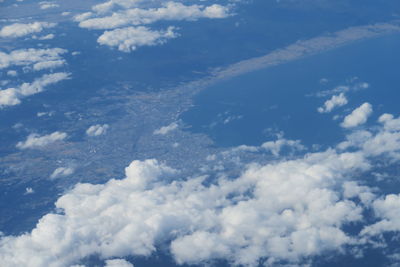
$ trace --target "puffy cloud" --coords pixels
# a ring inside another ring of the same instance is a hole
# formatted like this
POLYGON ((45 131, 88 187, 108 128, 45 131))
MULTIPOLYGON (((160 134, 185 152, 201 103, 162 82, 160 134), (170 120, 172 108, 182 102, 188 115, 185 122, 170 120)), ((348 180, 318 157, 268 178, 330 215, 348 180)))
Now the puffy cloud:
POLYGON ((280 137, 278 140, 274 141, 269 141, 262 144, 261 147, 266 150, 271 152, 274 156, 279 156, 279 155, 281 151, 284 147, 288 147, 295 150, 303 150, 306 148, 301 144, 300 140, 290 140, 280 137))
MULTIPOLYGON (((204 7, 200 5, 192 5, 188 6, 178 2, 166 2, 162 7, 145 9, 139 8, 128 9, 119 12, 115 12, 110 16, 95 18, 77 18, 82 19, 79 24, 80 27, 94 29, 111 29, 128 25, 137 25, 150 24, 162 20, 196 20, 202 18, 224 18, 229 16, 229 8, 216 4, 204 7)), ((93 14, 85 13, 89 16, 93 14)))
POLYGON ((18 92, 17 89, 13 88, 7 88, 9 89, 1 90, 0 91, 0 108, 4 107, 5 106, 11 106, 20 104, 21 102, 19 98, 18 92))
POLYGON ((166 126, 164 126, 154 131, 153 134, 160 135, 164 135, 178 128, 178 124, 175 122, 172 123, 166 126))
POLYGON ((358 126, 365 123, 370 115, 373 113, 372 105, 368 103, 363 103, 360 107, 356 108, 353 112, 345 117, 343 122, 341 124, 342 127, 346 128, 350 128, 358 126))
POLYGON ((126 178, 118 180, 113 179, 102 185, 79 184, 55 203, 60 213, 50 213, 43 217, 32 232, 18 236, 4 236, 0 242, 0 257, 5 267, 12 266, 66 266, 79 263, 80 259, 96 253, 104 259, 134 255, 148 256, 157 250, 157 246, 168 242, 173 256, 178 263, 200 263, 214 259, 225 259, 234 264, 257 265, 260 259, 267 258, 271 264, 281 260, 298 263, 305 257, 316 255, 329 250, 338 250, 344 245, 353 243, 354 239, 342 230, 342 225, 361 220, 363 209, 335 189, 354 171, 368 169, 368 164, 361 153, 345 153, 339 154, 332 150, 311 154, 299 159, 264 165, 252 165, 235 179, 219 178, 214 184, 206 185, 204 176, 181 181, 168 178, 179 173, 154 160, 133 161, 125 171, 126 178))
POLYGON ((22 83, 19 87, 15 88, 9 88, 4 90, 0 90, 0 109, 6 106, 10 106, 17 105, 21 103, 21 99, 44 91, 45 87, 59 82, 69 78, 69 74, 67 73, 62 72, 58 73, 46 74, 31 83, 22 83))
POLYGON ((54 114, 54 112, 52 111, 48 112, 37 112, 37 117, 49 116, 53 116, 54 114))
POLYGON ((318 108, 318 112, 323 113, 327 113, 331 112, 334 108, 346 105, 348 102, 347 98, 345 97, 344 93, 340 93, 339 95, 335 95, 330 98, 332 99, 327 100, 324 104, 324 106, 318 108))
POLYGON ((39 2, 40 9, 44 9, 42 10, 46 9, 55 8, 59 7, 59 5, 53 2, 45 1, 41 1, 43 2, 39 2))
POLYGON ((139 0, 110 0, 92 7, 92 11, 79 14, 74 16, 74 20, 78 22, 80 27, 89 29, 110 30, 105 32, 98 38, 97 42, 101 44, 116 47, 121 51, 126 52, 130 52, 140 46, 155 45, 161 44, 172 38, 179 36, 174 31, 174 27, 169 27, 166 31, 152 30, 143 26, 160 21, 181 21, 179 20, 194 21, 203 18, 218 19, 230 16, 228 7, 215 4, 207 6, 201 5, 186 5, 180 2, 169 1, 165 3, 161 2, 156 3, 162 5, 154 7, 156 1, 150 4, 145 4, 146 8, 140 8, 139 3, 145 1, 139 0))
POLYGON ((382 198, 375 200, 372 206, 375 216, 381 219, 377 222, 364 228, 361 233, 364 235, 379 235, 385 232, 394 231, 400 231, 400 195, 391 194, 382 198))
POLYGON ((37 134, 30 134, 25 141, 17 143, 16 147, 20 149, 29 149, 38 148, 46 146, 55 142, 64 140, 67 137, 67 133, 57 131, 50 134, 41 136, 37 134))
POLYGON ((400 117, 396 118, 390 114, 383 114, 378 121, 383 125, 374 131, 360 130, 353 132, 346 137, 346 141, 343 142, 338 145, 338 148, 343 150, 347 149, 351 147, 355 147, 361 149, 366 155, 371 156, 378 156, 384 154, 388 154, 394 159, 400 159, 400 155, 398 152, 400 149, 400 117))
POLYGON ((107 45, 113 47, 117 47, 119 51, 128 52, 135 50, 137 47, 144 46, 152 46, 165 43, 169 39, 178 37, 174 31, 174 27, 170 27, 165 31, 153 31, 146 27, 140 26, 138 27, 131 27, 123 28, 105 32, 98 38, 97 42, 102 45, 107 45))
POLYGON ((145 1, 143 0, 109 0, 109 1, 99 4, 96 5, 92 7, 92 10, 98 13, 105 13, 110 11, 115 7, 122 7, 127 9, 128 8, 136 7, 139 3, 145 1))
POLYGON ((98 125, 93 125, 89 127, 86 131, 86 134, 89 136, 97 136, 105 134, 110 125, 106 124, 102 124, 104 125, 96 124, 98 125))
POLYGON ((74 170, 73 168, 69 167, 60 167, 56 169, 55 169, 51 175, 50 176, 51 179, 59 178, 61 177, 65 177, 70 175, 73 174, 74 170))
POLYGON ((55 27, 56 25, 55 23, 41 22, 35 22, 31 23, 24 24, 20 23, 17 23, 5 26, 0 30, 0 37, 7 38, 11 37, 13 38, 20 37, 34 33, 37 33, 42 31, 43 29, 48 28, 55 27))
POLYGON ((33 188, 29 187, 28 186, 25 190, 25 194, 33 194, 34 192, 33 188))
POLYGON ((295 140, 285 139, 282 134, 278 134, 277 139, 273 141, 269 141, 265 142, 260 146, 255 146, 241 145, 233 148, 227 151, 221 153, 226 155, 226 154, 243 151, 252 152, 265 152, 265 151, 269 152, 275 156, 278 157, 284 148, 288 149, 293 152, 294 151, 301 151, 306 149, 307 148, 303 145, 302 145, 300 140, 295 140))
POLYGON ((400 117, 399 117, 395 119, 393 115, 391 114, 386 113, 382 115, 381 115, 378 120, 379 122, 384 124, 384 129, 390 131, 399 131, 400 129, 400 117))
POLYGON ((359 198, 362 203, 366 206, 369 206, 371 203, 376 197, 375 195, 369 187, 365 186, 361 186, 356 182, 352 181, 348 181, 343 183, 343 187, 344 191, 343 194, 345 198, 355 198, 355 197, 359 198))
POLYGON ((107 260, 106 263, 105 267, 133 267, 133 265, 127 261, 123 259, 115 259, 111 260, 107 260))
POLYGON ((73 17, 74 21, 80 22, 85 20, 93 16, 93 13, 91 12, 87 12, 83 13, 76 15, 73 17))
POLYGON ((264 263, 273 266, 283 261, 298 266, 314 256, 333 251, 340 251, 346 246, 357 246, 370 237, 388 231, 400 231, 400 195, 392 195, 377 198, 372 189, 351 179, 355 175, 370 170, 375 156, 399 150, 400 146, 383 146, 379 152, 372 153, 366 145, 384 133, 399 134, 397 118, 390 114, 384 114, 379 119, 380 126, 370 131, 355 131, 362 141, 350 136, 347 141, 356 147, 350 153, 332 149, 316 153, 309 153, 296 159, 278 161, 265 164, 251 164, 237 177, 220 176, 211 182, 206 176, 179 177, 179 171, 174 170, 155 160, 133 161, 125 170, 125 178, 120 180, 112 179, 103 185, 79 184, 56 201, 57 213, 50 213, 42 217, 32 231, 18 236, 3 236, 0 240, 0 260, 4 266, 67 266, 79 264, 80 260, 94 254, 105 260, 130 256, 148 256, 168 244, 171 253, 177 263, 200 264, 216 259, 228 260, 231 264, 257 266, 264 263), (359 235, 352 235, 344 230, 349 223, 362 222, 364 212, 371 206, 379 222, 365 227, 359 235))
POLYGON ((61 55, 67 52, 67 50, 59 48, 43 49, 35 49, 32 48, 28 49, 23 49, 11 51, 9 54, 0 51, 0 69, 7 68, 11 66, 27 66, 41 62, 46 62, 62 60, 61 55))
POLYGON ((47 61, 39 62, 33 65, 33 69, 36 71, 39 71, 45 69, 50 69, 57 68, 65 64, 65 60, 55 60, 51 61, 47 61))

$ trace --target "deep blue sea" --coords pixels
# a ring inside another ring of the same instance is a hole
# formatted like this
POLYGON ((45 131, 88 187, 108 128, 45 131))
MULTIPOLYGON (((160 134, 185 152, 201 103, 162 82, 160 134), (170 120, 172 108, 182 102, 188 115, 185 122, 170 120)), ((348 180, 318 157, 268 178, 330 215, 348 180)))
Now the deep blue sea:
POLYGON ((249 73, 215 84, 198 94, 194 101, 194 107, 181 116, 186 124, 191 126, 190 131, 198 133, 204 133, 212 137, 217 146, 257 145, 274 138, 271 134, 282 131, 287 139, 299 139, 306 145, 318 144, 324 146, 332 145, 343 140, 345 133, 339 125, 343 117, 333 121, 333 115, 346 115, 353 109, 365 102, 370 102, 374 108, 374 113, 369 122, 374 122, 379 115, 386 112, 396 114, 398 110, 398 101, 395 97, 400 83, 400 53, 393 53, 400 45, 400 34, 392 35, 361 41, 323 53, 300 59, 277 66, 263 69, 249 73), (330 96, 322 97, 316 97, 317 93, 326 90, 330 90, 341 85, 352 87, 365 82, 369 84, 369 88, 350 91, 347 95, 350 104, 327 114, 321 114, 316 111, 330 96), (224 124, 222 120, 230 116, 238 118, 224 124), (321 83, 320 79, 327 79, 327 82, 321 83))

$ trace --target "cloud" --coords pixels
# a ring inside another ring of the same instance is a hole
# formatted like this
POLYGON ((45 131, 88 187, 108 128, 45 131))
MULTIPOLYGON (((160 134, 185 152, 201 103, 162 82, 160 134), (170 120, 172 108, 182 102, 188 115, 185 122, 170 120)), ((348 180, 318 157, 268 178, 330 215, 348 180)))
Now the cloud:
POLYGON ((137 49, 137 47, 144 46, 152 46, 161 44, 165 43, 169 39, 176 38, 178 35, 174 31, 174 27, 170 27, 164 31, 153 31, 146 27, 140 26, 138 27, 131 27, 123 28, 105 32, 98 38, 97 42, 102 45, 105 45, 113 47, 117 47, 119 51, 126 52, 130 52, 137 49))
POLYGON ((33 194, 34 192, 33 188, 29 187, 28 186, 25 190, 25 194, 33 194))
MULTIPOLYGON (((379 151, 371 150, 370 145, 390 134, 400 136, 399 119, 390 114, 384 114, 378 119, 379 125, 367 130, 357 130, 349 134, 345 142, 349 142, 347 148, 354 146, 351 152, 331 148, 321 152, 308 153, 294 159, 282 159, 264 164, 251 163, 240 174, 233 177, 225 173, 211 181, 205 176, 181 177, 179 172, 154 159, 142 161, 135 160, 125 170, 125 178, 113 179, 104 184, 79 183, 56 201, 56 211, 43 216, 32 231, 18 236, 1 236, 0 241, 0 258, 4 266, 47 266, 62 267, 80 263, 82 259, 95 254, 106 261, 129 256, 149 256, 168 246, 171 255, 178 264, 202 264, 218 260, 227 260, 230 265, 258 266, 262 264, 275 266, 282 262, 297 266, 309 263, 312 257, 329 253, 347 251, 364 244, 373 237, 387 231, 400 231, 399 195, 376 196, 373 189, 361 184, 352 178, 375 168, 375 156, 392 156, 391 152, 400 151, 400 137, 394 145, 381 145, 379 151), (352 224, 365 222, 364 214, 372 207, 376 221, 364 227, 360 234, 346 232, 347 227, 352 224)), ((267 147, 278 148, 283 144, 297 146, 299 142, 288 142, 280 136, 281 142, 271 142, 267 147)))
POLYGON ((59 82, 65 80, 69 78, 69 73, 60 72, 58 73, 46 74, 31 83, 22 83, 19 87, 13 88, 9 88, 4 90, 0 90, 0 108, 5 108, 3 107, 17 105, 21 103, 21 99, 32 95, 37 94, 45 90, 45 87, 59 82))
POLYGON ((372 105, 368 103, 363 103, 360 107, 356 108, 353 112, 345 117, 343 122, 341 124, 342 127, 346 128, 350 128, 358 126, 365 123, 370 115, 373 113, 372 105))
POLYGON ((25 24, 19 23, 17 23, 5 26, 0 30, 0 37, 5 38, 15 38, 25 36, 34 33, 38 33, 42 31, 43 29, 47 28, 51 28, 56 26, 56 23, 40 22, 34 22, 32 23, 25 24))
POLYGON ((391 194, 382 198, 375 200, 372 206, 376 217, 381 219, 379 221, 371 225, 367 226, 362 230, 361 235, 379 235, 386 232, 400 231, 400 195, 391 194))
POLYGON ((305 147, 301 144, 300 140, 288 140, 284 138, 280 137, 279 138, 279 139, 275 141, 269 141, 262 144, 261 147, 265 150, 269 151, 275 156, 279 156, 281 150, 285 147, 291 148, 293 150, 299 150, 297 151, 305 150, 305 147))
POLYGON ((233 152, 233 153, 242 151, 251 152, 265 152, 265 151, 269 152, 275 156, 278 157, 281 153, 284 148, 288 149, 292 152, 297 151, 302 151, 306 149, 307 148, 303 145, 302 145, 300 140, 295 140, 285 139, 281 133, 277 135, 277 139, 273 141, 269 141, 265 142, 260 146, 255 146, 241 145, 233 148, 227 151, 222 152, 222 154, 226 155, 233 152))
POLYGON ((102 124, 104 125, 96 124, 98 125, 93 125, 89 127, 86 131, 86 134, 89 136, 97 136, 105 134, 110 125, 106 124, 102 124))
POLYGON ((36 71, 39 71, 45 69, 52 69, 60 67, 65 64, 65 60, 55 60, 51 61, 47 61, 39 62, 33 65, 33 69, 36 71))
POLYGON ((34 36, 31 38, 35 39, 42 40, 50 40, 54 38, 56 36, 53 34, 47 34, 47 35, 36 37, 38 36, 34 36))
MULTIPOLYGON (((216 4, 208 6, 196 5, 192 5, 188 6, 178 2, 174 2, 170 1, 162 5, 162 7, 145 9, 139 8, 134 8, 112 13, 112 15, 98 18, 76 17, 77 20, 81 20, 79 26, 83 28, 96 29, 112 29, 129 25, 139 25, 150 24, 162 20, 196 20, 202 18, 208 18, 215 19, 229 17, 229 8, 216 4)), ((90 13, 85 13, 88 15, 93 15, 90 13)))
POLYGON ((105 267, 133 267, 133 265, 127 261, 123 259, 115 259, 111 260, 107 260, 106 263, 105 267))
POLYGON ((10 89, 0 90, 0 108, 2 108, 5 106, 11 106, 20 104, 21 102, 18 95, 17 90, 14 88, 8 88, 10 89))
POLYGON ((397 150, 400 150, 400 117, 396 118, 391 114, 383 114, 378 120, 382 125, 384 127, 379 127, 375 132, 371 130, 360 130, 353 132, 346 137, 346 141, 343 142, 338 145, 338 148, 342 150, 352 148, 357 148, 362 149, 365 154, 369 156, 378 156, 384 154, 390 154, 390 157, 396 159, 400 159, 400 155, 397 150))
POLYGON ((318 110, 319 113, 328 113, 330 112, 337 107, 340 107, 346 105, 348 102, 347 98, 345 97, 344 93, 340 93, 339 95, 335 95, 330 98, 332 99, 330 99, 325 102, 323 107, 319 107, 318 110))
POLYGON ((100 14, 105 13, 112 11, 113 8, 118 7, 122 7, 126 9, 138 6, 138 4, 144 1, 145 0, 111 0, 103 3, 99 4, 98 4, 92 7, 92 10, 100 14))
POLYGON ((393 115, 391 114, 385 113, 379 117, 378 121, 384 125, 384 129, 388 131, 399 131, 400 129, 400 117, 399 117, 395 119, 393 115))
POLYGON ((51 213, 44 216, 32 232, 15 237, 7 236, 2 238, 0 244, 0 255, 5 267, 18 265, 43 266, 69 266, 90 255, 97 254, 104 259, 134 255, 148 256, 155 252, 160 244, 169 243, 171 252, 177 263, 200 263, 216 259, 225 259, 234 264, 257 265, 260 259, 267 258, 271 264, 276 261, 301 262, 303 258, 338 249, 347 244, 352 244, 353 238, 342 231, 342 226, 362 219, 362 208, 350 199, 345 199, 337 189, 347 177, 356 170, 365 170, 369 165, 360 153, 347 153, 337 154, 333 149, 320 153, 310 154, 300 159, 264 165, 250 165, 240 176, 233 179, 220 178, 210 186, 204 183, 206 177, 199 177, 181 181, 168 178, 179 173, 155 160, 133 161, 125 171, 126 179, 112 180, 103 185, 79 184, 55 203, 60 213, 51 213))
POLYGON ((39 2, 40 9, 44 10, 46 9, 55 8, 59 7, 59 5, 53 2, 45 1, 41 1, 43 2, 39 2))
POLYGON ((41 136, 37 134, 30 134, 24 142, 18 142, 16 146, 17 148, 22 149, 31 149, 40 148, 56 142, 61 141, 67 138, 67 133, 57 131, 50 134, 41 136))
POLYGON ((321 91, 315 94, 315 96, 320 97, 324 97, 334 95, 332 94, 344 93, 352 91, 356 91, 368 89, 371 86, 367 83, 365 82, 361 82, 353 83, 359 79, 355 77, 348 82, 352 83, 354 84, 343 86, 345 85, 341 85, 329 90, 327 90, 321 91))
POLYGON ((172 123, 166 126, 164 126, 154 131, 153 134, 158 135, 164 135, 178 128, 178 124, 175 122, 172 123))
POLYGON ((55 178, 65 177, 70 175, 73 174, 74 170, 73 168, 69 167, 60 167, 56 169, 55 169, 51 175, 50 176, 51 179, 57 179, 55 178))
POLYGON ((62 60, 61 55, 67 52, 67 50, 59 48, 43 49, 35 49, 32 48, 28 49, 23 49, 11 51, 9 54, 0 51, 0 69, 7 68, 11 66, 27 66, 41 62, 46 62, 62 60))
POLYGON ((94 15, 92 12, 87 12, 83 13, 76 15, 73 17, 74 21, 80 22, 85 20, 88 19, 94 15))
POLYGON ((145 8, 139 7, 142 0, 133 1, 123 0, 111 0, 93 6, 92 11, 79 14, 74 16, 74 20, 78 22, 80 27, 89 29, 106 30, 112 31, 106 31, 96 40, 100 44, 115 47, 124 52, 130 52, 141 46, 151 46, 165 43, 169 39, 179 36, 174 32, 175 27, 168 27, 165 31, 158 30, 154 30, 144 26, 161 21, 179 21, 183 20, 190 21, 194 21, 202 18, 217 19, 225 18, 231 15, 228 7, 215 4, 206 6, 202 5, 188 5, 178 2, 169 1, 165 3, 159 2, 146 3, 145 8), (162 5, 155 7, 155 3, 162 5))

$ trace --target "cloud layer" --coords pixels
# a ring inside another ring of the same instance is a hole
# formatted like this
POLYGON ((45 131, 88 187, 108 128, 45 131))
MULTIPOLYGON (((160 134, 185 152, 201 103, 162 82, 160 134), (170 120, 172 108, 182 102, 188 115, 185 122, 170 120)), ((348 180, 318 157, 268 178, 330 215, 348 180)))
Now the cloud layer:
MULTIPOLYGON (((134 1, 112 0, 91 7, 93 12, 86 12, 75 16, 74 20, 78 22, 80 27, 89 29, 106 30, 97 40, 99 44, 115 47, 124 52, 130 52, 141 46, 156 45, 165 43, 169 39, 175 38, 179 35, 173 31, 175 28, 171 26, 164 30, 154 30, 144 26, 161 21, 194 21, 202 18, 215 19, 230 17, 229 8, 217 4, 213 4, 208 6, 200 5, 186 5, 182 3, 170 1, 162 4, 156 7, 149 7, 149 3, 145 8, 139 6, 144 1, 134 1)), ((150 6, 155 5, 152 2, 150 6)))
MULTIPOLYGON (((156 252, 160 246, 168 245, 170 253, 178 264, 199 264, 218 259, 227 260, 233 265, 257 266, 260 262, 273 266, 283 262, 297 265, 308 263, 310 258, 326 252, 341 252, 345 246, 363 246, 376 236, 388 231, 398 231, 400 227, 400 217, 397 212, 400 199, 399 195, 376 196, 371 188, 360 184, 353 177, 374 167, 375 157, 388 157, 392 160, 399 160, 400 142, 400 119, 390 114, 383 114, 379 119, 379 125, 368 130, 357 130, 349 134, 346 140, 337 147, 320 152, 309 153, 295 159, 285 159, 267 164, 251 164, 237 177, 218 176, 212 183, 205 176, 179 177, 179 172, 155 160, 133 161, 125 170, 125 177, 121 180, 112 179, 104 184, 78 184, 56 202, 58 213, 45 214, 32 232, 17 236, 2 236, 0 243, 0 259, 4 266, 67 266, 80 263, 81 259, 96 254, 103 259, 122 258, 129 255, 148 256, 156 252), (373 209, 377 221, 365 227, 357 234, 351 234, 345 231, 345 227, 353 223, 363 223, 366 209, 373 209), (342 151, 351 147, 351 152, 342 151)), ((54 132, 55 138, 33 136, 20 145, 30 147, 47 144, 47 140, 64 139, 54 132)), ((299 142, 281 139, 281 142, 270 142, 268 147, 299 146, 299 142)))

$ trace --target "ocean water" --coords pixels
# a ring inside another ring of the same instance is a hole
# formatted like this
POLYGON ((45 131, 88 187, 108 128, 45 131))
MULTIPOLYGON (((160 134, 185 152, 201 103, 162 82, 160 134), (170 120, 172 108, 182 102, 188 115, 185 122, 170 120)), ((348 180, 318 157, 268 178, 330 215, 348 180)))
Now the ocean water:
POLYGON ((368 102, 374 106, 374 113, 368 123, 372 123, 384 112, 398 114, 400 109, 396 98, 400 83, 400 71, 398 67, 400 63, 400 54, 395 52, 400 44, 400 34, 394 34, 373 39, 359 41, 336 49, 276 66, 259 70, 238 76, 231 79, 214 84, 197 95, 194 100, 194 107, 182 115, 181 119, 186 125, 190 125, 190 131, 209 135, 215 142, 217 146, 227 147, 241 145, 258 145, 265 141, 274 139, 277 132, 283 132, 286 138, 300 140, 306 145, 330 146, 342 140, 346 132, 339 125, 344 116, 363 103, 368 102), (318 92, 329 90, 342 85, 354 88, 362 83, 368 83, 370 87, 366 89, 352 90, 346 94, 350 103, 327 114, 321 114, 316 111, 331 96, 317 97, 318 92), (332 119, 335 115, 339 116, 336 120, 332 119), (321 78, 326 81, 321 83, 321 78))

